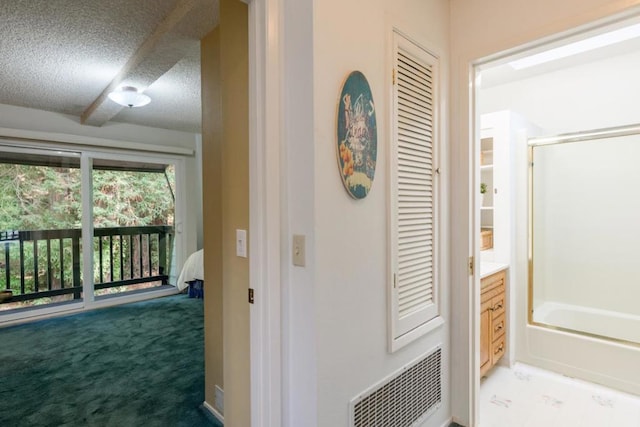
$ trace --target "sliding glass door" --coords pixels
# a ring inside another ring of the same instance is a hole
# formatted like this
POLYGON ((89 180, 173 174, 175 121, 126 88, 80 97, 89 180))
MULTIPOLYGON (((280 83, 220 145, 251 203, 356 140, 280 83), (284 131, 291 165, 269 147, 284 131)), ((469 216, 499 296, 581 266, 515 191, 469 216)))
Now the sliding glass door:
POLYGON ((30 312, 38 308, 61 309, 89 307, 100 301, 116 296, 122 297, 162 289, 172 293, 176 274, 176 245, 180 248, 180 239, 176 237, 176 190, 183 161, 179 158, 170 156, 82 150, 72 151, 0 144, 0 314, 30 312))
POLYGON ((80 159, 80 153, 29 149, 0 146, 0 288, 2 295, 0 302, 0 311, 20 309, 49 304, 58 304, 81 301, 83 297, 81 248, 82 242, 81 221, 82 217, 80 159))

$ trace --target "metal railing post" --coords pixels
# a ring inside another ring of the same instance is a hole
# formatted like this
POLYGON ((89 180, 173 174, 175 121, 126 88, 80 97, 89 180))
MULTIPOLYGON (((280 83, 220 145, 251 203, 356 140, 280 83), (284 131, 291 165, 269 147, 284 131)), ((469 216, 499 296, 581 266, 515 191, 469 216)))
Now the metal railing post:
MULTIPOLYGON (((75 235, 72 239, 72 263, 73 283, 73 287, 80 287, 81 285, 80 255, 80 237, 75 235)), ((74 293, 74 299, 81 299, 81 291, 77 289, 74 293)))
MULTIPOLYGON (((158 259, 159 265, 159 275, 165 275, 166 268, 167 264, 167 245, 166 232, 163 227, 163 230, 158 233, 158 241, 159 245, 158 250, 159 255, 158 259)), ((163 278, 163 285, 167 285, 167 280, 163 278)))
POLYGON ((10 272, 10 244, 9 242, 5 242, 5 265, 6 289, 11 289, 10 284, 10 277, 11 279, 10 272))

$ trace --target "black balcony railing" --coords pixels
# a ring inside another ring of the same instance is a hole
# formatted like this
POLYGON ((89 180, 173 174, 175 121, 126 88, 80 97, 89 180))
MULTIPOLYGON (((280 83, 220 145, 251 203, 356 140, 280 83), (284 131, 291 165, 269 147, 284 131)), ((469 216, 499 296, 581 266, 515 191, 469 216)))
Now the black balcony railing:
MULTIPOLYGON (((12 297, 1 302, 8 303, 35 300, 73 294, 74 299, 82 298, 82 269, 81 265, 82 242, 80 229, 61 230, 11 231, 0 231, 0 289, 12 290, 12 297)), ((168 275, 173 239, 173 226, 157 226, 95 228, 93 241, 94 261, 94 290, 156 282, 162 285, 168 284, 168 275)))

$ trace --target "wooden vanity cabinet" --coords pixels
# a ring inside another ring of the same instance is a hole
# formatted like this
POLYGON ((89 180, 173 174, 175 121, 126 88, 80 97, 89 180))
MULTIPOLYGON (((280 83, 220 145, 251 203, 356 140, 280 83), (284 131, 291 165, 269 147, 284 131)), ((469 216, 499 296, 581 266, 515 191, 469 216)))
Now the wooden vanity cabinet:
POLYGON ((506 349, 506 273, 504 270, 481 279, 481 299, 480 322, 480 375, 484 376, 489 369, 491 369, 504 354, 506 349))

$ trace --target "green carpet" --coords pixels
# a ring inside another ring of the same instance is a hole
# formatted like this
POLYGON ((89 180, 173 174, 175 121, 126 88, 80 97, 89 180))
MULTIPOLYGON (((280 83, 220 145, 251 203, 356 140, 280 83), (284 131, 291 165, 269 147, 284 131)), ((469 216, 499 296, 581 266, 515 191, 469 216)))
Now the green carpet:
POLYGON ((190 299, 184 294, 99 310, 0 329, 0 427, 37 426, 221 426, 206 417, 199 407, 204 399, 203 308, 201 299, 190 299))

